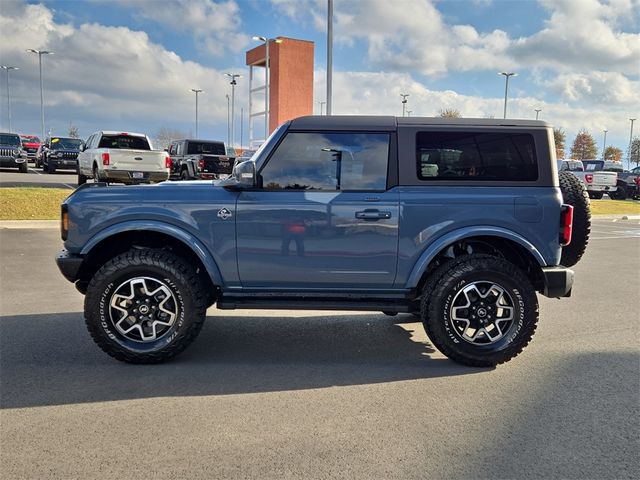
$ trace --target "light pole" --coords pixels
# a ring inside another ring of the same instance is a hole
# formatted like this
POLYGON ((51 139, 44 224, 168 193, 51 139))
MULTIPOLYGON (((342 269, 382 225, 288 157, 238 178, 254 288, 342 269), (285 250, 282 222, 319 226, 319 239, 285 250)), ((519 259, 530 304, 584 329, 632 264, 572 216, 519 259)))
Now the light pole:
POLYGON ((7 95, 7 102, 8 122, 8 126, 9 132, 12 132, 11 117, 10 99, 9 76, 9 70, 18 70, 19 68, 14 66, 10 66, 2 65, 0 68, 6 70, 7 95))
POLYGON ((264 36, 252 36, 253 40, 258 41, 262 41, 265 45, 265 114, 265 140, 269 135, 269 114, 270 100, 269 96, 270 92, 269 87, 270 73, 269 50, 269 42, 282 43, 282 39, 271 39, 264 36))
POLYGON ((636 118, 630 118, 631 125, 630 128, 629 146, 628 149, 628 167, 630 170, 631 166, 631 155, 632 145, 633 129, 633 125, 636 118))
POLYGON ((237 84, 236 79, 242 77, 242 75, 238 74, 224 73, 231 79, 230 84, 232 88, 231 103, 231 127, 230 131, 231 143, 232 147, 235 140, 234 122, 235 118, 235 87, 237 84))
POLYGON ((324 105, 328 102, 324 101, 318 101, 316 102, 320 104, 320 115, 323 115, 323 109, 324 105))
POLYGON ((402 115, 404 118, 405 114, 407 101, 407 96, 408 98, 409 94, 400 94, 400 95, 402 98, 402 115))
POLYGON ((42 63, 42 55, 51 55, 55 52, 46 51, 42 51, 34 49, 27 49, 26 52, 38 54, 39 60, 40 87, 41 107, 41 131, 42 139, 44 142, 45 134, 44 106, 43 99, 43 86, 42 63))
POLYGON ((539 113, 543 110, 541 109, 537 109, 533 110, 536 112, 536 120, 540 119, 539 118, 539 113))
POLYGON ((332 115, 332 81, 333 59, 333 0, 328 0, 327 7, 328 7, 327 14, 327 81, 326 79, 327 87, 326 97, 327 103, 327 115, 332 115))
POLYGON ((605 160, 606 141, 606 138, 608 130, 606 129, 603 130, 604 134, 603 148, 602 159, 605 160))
POLYGON ((230 146, 230 101, 230 97, 227 93, 226 95, 227 103, 227 128, 228 132, 227 139, 227 146, 230 146))
POLYGON ((507 111, 507 101, 508 89, 509 77, 513 76, 517 76, 519 74, 512 72, 501 72, 497 73, 500 75, 504 75, 506 80, 505 85, 505 89, 504 110, 504 117, 502 118, 506 119, 507 111))
POLYGON ((412 112, 411 110, 407 110, 406 112, 408 117, 410 117, 412 112))
POLYGON ((243 148, 243 122, 244 110, 242 106, 241 109, 240 128, 240 148, 243 148))
POLYGON ((197 140, 198 138, 198 95, 199 93, 203 93, 203 89, 190 89, 191 92, 195 93, 195 136, 197 140))

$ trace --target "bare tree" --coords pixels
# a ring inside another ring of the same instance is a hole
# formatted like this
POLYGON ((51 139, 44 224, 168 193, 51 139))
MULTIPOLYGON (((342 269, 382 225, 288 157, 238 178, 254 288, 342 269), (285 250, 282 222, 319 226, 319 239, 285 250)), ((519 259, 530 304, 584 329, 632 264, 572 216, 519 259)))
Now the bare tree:
POLYGON ((571 158, 580 160, 595 159, 597 158, 597 147, 592 135, 585 130, 581 130, 575 137, 571 151, 571 158))
POLYGON ((68 132, 68 134, 70 138, 79 139, 80 137, 78 128, 71 122, 70 121, 68 132))
POLYGON ((189 136, 185 132, 167 127, 161 127, 156 133, 153 137, 153 142, 155 148, 163 149, 168 148, 171 143, 176 140, 183 139, 187 138, 189 136))
POLYGON ((565 157, 566 135, 565 131, 561 128, 554 128, 553 130, 556 152, 556 157, 559 159, 564 159, 565 157))
POLYGON ((459 110, 452 108, 446 108, 444 109, 440 109, 439 114, 440 117, 445 118, 462 118, 462 116, 459 110))
POLYGON ((632 140, 629 158, 631 163, 635 163, 637 165, 635 166, 640 166, 640 137, 634 137, 633 142, 632 140))

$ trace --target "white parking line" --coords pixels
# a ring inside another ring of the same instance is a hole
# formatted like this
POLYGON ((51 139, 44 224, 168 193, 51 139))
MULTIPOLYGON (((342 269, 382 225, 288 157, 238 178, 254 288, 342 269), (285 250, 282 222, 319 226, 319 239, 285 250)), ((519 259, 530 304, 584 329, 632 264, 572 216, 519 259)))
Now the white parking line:
POLYGON ((42 175, 42 173, 38 171, 34 168, 29 168, 27 169, 39 175, 42 175))

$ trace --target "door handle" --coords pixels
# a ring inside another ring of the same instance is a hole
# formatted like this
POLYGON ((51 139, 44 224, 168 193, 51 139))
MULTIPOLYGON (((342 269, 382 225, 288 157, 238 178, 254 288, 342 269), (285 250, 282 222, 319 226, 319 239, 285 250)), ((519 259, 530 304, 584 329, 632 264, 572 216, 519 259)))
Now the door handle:
POLYGON ((391 212, 386 211, 382 211, 371 209, 367 209, 367 210, 355 212, 355 216, 357 219, 370 220, 391 219, 391 212))

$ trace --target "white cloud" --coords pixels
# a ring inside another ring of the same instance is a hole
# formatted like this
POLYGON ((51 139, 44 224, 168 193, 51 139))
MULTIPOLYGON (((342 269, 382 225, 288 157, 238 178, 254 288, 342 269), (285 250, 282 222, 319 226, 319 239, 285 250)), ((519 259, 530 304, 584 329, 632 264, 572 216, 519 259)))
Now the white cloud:
MULTIPOLYGON (((43 58, 47 128, 52 127, 56 131, 66 131, 70 120, 77 122, 83 136, 96 129, 139 129, 139 125, 146 125, 190 128, 194 118, 194 95, 187 90, 200 87, 206 91, 200 97, 200 131, 209 131, 218 125, 225 129, 227 118, 225 94, 229 92, 229 86, 223 71, 204 67, 197 63, 183 60, 180 56, 151 41, 145 32, 131 30, 125 27, 111 27, 95 24, 84 24, 76 28, 69 24, 55 23, 51 10, 42 5, 32 5, 19 2, 3 2, 0 12, 0 29, 2 33, 0 55, 2 62, 21 67, 12 77, 13 123, 26 130, 39 132, 39 80, 37 55, 25 53, 25 48, 47 49, 56 53, 43 58), (29 22, 16 22, 14 18, 28 18, 29 22)), ((237 105, 245 103, 244 88, 236 89, 237 105)))
POLYGON ((155 21, 174 30, 190 33, 194 37, 201 47, 214 56, 220 56, 228 49, 234 52, 242 52, 251 39, 245 34, 240 32, 241 20, 239 5, 233 0, 222 1, 206 0, 118 0, 119 4, 132 9, 142 16, 155 21))
MULTIPOLYGON (((465 118, 502 118, 504 102, 502 98, 484 98, 460 94, 453 91, 440 91, 432 90, 408 74, 400 73, 370 72, 334 72, 333 87, 333 114, 401 115, 402 111, 400 93, 409 93, 407 109, 413 111, 412 116, 438 116, 440 109, 453 108, 459 110, 465 118)), ((508 99, 508 118, 536 118, 534 109, 541 108, 540 119, 562 128, 567 132, 567 145, 570 145, 578 131, 585 129, 593 134, 596 141, 600 141, 600 134, 605 127, 609 130, 608 143, 619 147, 626 151, 629 125, 628 118, 628 105, 624 103, 611 103, 606 109, 593 107, 587 103, 578 106, 565 102, 546 102, 534 97, 525 95, 513 96, 508 99)), ((326 89, 326 72, 318 70, 315 75, 315 84, 316 100, 321 99, 326 89)), ((637 87, 631 94, 637 96, 637 87)), ((319 107, 316 103, 316 113, 319 113, 319 107)))

